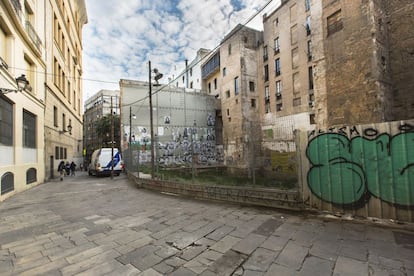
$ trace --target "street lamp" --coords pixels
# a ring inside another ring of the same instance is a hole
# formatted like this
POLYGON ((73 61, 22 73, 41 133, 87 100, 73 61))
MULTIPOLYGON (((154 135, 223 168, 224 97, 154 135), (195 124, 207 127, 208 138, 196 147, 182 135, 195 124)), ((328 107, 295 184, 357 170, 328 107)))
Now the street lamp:
POLYGON ((159 69, 153 68, 155 69, 151 70, 151 61, 148 62, 149 68, 149 96, 150 116, 150 126, 151 146, 151 177, 153 180, 154 176, 154 169, 155 165, 154 161, 154 139, 153 120, 153 116, 152 97, 152 73, 156 74, 155 75, 154 79, 157 83, 153 86, 158 86, 158 80, 162 78, 164 76, 157 70, 159 69))
POLYGON ((18 93, 16 92, 21 92, 26 89, 31 90, 31 88, 29 84, 29 82, 26 78, 24 74, 23 73, 20 77, 16 78, 17 89, 14 89, 0 88, 0 92, 3 94, 5 94, 13 92, 18 93))

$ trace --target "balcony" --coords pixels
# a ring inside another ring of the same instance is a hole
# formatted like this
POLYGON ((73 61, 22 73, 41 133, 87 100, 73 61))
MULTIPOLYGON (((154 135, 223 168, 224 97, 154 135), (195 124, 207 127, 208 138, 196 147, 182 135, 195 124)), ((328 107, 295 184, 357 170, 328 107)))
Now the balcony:
POLYGON ((29 21, 26 21, 25 27, 26 25, 26 30, 29 36, 33 43, 40 52, 41 50, 41 45, 42 43, 37 33, 32 25, 29 21))

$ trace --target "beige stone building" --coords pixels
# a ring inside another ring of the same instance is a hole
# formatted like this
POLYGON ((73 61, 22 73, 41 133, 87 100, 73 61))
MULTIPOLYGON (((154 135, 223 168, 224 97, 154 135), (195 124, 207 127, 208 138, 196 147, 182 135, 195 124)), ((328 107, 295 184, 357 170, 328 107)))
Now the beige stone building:
POLYGON ((264 41, 258 53, 259 75, 259 89, 260 93, 259 104, 263 134, 263 146, 267 149, 282 152, 290 152, 295 151, 295 147, 293 129, 313 129, 314 117, 314 93, 312 59, 312 35, 310 1, 299 0, 297 1, 284 1, 273 13, 263 16, 264 36, 264 41))
POLYGON ((264 136, 264 147, 279 151, 294 151, 293 129, 309 130, 315 128, 325 128, 333 126, 372 123, 413 118, 414 114, 414 97, 412 93, 414 85, 414 30, 409 27, 414 21, 414 6, 412 1, 367 1, 363 2, 338 0, 284 0, 275 11, 263 17, 264 31, 264 42, 258 56, 260 72, 259 83, 260 96, 259 105, 264 136))
POLYGON ((255 154, 257 151, 254 147, 261 138, 261 134, 259 120, 258 104, 259 96, 257 72, 257 47, 260 43, 262 39, 262 32, 240 25, 238 25, 224 38, 219 47, 202 66, 203 89, 208 93, 216 96, 221 99, 221 114, 217 117, 221 118, 223 125, 223 134, 222 141, 224 149, 225 163, 228 167, 247 168, 253 168, 255 161, 255 154))
POLYGON ((45 102, 46 106, 45 111, 45 154, 46 178, 49 179, 57 175, 57 166, 60 161, 73 161, 78 165, 83 161, 82 154, 83 151, 82 146, 82 79, 82 28, 87 22, 87 14, 84 0, 69 1, 65 0, 58 0, 54 1, 48 1, 46 7, 46 22, 47 58, 46 65, 47 69, 46 86, 45 90, 46 96, 45 102))
POLYGON ((15 1, 5 0, 0 2, 0 132, 0 166, 1 188, 0 201, 43 182, 45 177, 44 156, 44 131, 43 126, 44 118, 45 96, 44 85, 46 69, 45 58, 46 54, 44 37, 45 33, 44 22, 44 1, 15 1), (29 82, 25 89, 19 89, 15 80, 23 77, 23 76, 29 82))

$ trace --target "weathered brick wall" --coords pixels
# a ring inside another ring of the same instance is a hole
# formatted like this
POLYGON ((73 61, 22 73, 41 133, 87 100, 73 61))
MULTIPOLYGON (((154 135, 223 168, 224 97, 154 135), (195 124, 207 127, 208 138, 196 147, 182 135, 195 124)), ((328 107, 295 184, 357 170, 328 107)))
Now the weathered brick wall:
POLYGON ((388 19, 385 23, 388 29, 390 46, 390 68, 393 81, 393 120, 409 119, 414 117, 414 27, 414 2, 411 0, 399 0, 397 1, 386 1, 387 5, 387 13, 388 19))
POLYGON ((377 86, 376 67, 374 60, 375 47, 373 41, 371 32, 373 27, 372 11, 368 1, 333 1, 323 1, 323 8, 322 19, 324 22, 324 30, 325 36, 324 43, 324 47, 326 62, 326 87, 327 91, 326 106, 328 114, 327 119, 327 126, 344 124, 352 124, 374 122, 379 122, 383 120, 383 107, 381 99, 378 97, 379 91, 377 86), (343 28, 334 33, 328 34, 327 17, 340 10, 343 28))

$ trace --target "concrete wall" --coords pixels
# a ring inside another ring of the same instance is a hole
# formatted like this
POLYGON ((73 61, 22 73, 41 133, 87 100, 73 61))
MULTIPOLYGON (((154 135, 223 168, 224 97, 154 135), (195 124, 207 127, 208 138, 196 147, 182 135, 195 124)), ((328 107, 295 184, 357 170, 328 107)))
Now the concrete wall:
POLYGON ((235 187, 225 186, 207 185, 187 184, 170 182, 157 180, 153 180, 138 178, 133 174, 128 173, 128 177, 140 187, 161 192, 165 192, 183 195, 201 199, 217 200, 244 204, 248 204, 261 206, 281 208, 293 210, 298 210, 302 207, 299 201, 299 195, 297 191, 288 191, 272 189, 266 189, 243 187, 235 187))
POLYGON ((298 132, 297 142, 300 162, 300 172, 302 200, 307 208, 325 211, 347 213, 363 217, 373 217, 406 221, 414 221, 414 154, 414 120, 364 125, 355 125, 316 130, 309 132, 298 132))
MULTIPOLYGON (((222 163, 222 148, 216 144, 216 109, 219 101, 213 96, 202 93, 194 93, 184 92, 184 88, 167 87, 156 87, 153 88, 153 116, 154 136, 157 144, 155 153, 157 164, 168 166, 187 165, 192 163, 193 152, 197 155, 196 164, 213 164, 222 163)), ((141 151, 139 155, 140 162, 150 162, 150 147, 151 143, 149 103, 147 96, 149 92, 148 83, 128 80, 121 80, 120 84, 121 94, 121 118, 123 143, 122 150, 126 151, 129 147, 129 139, 131 138, 133 144, 139 145, 141 151), (131 123, 129 117, 131 109, 131 123), (136 116, 132 120, 132 114, 136 116)))

